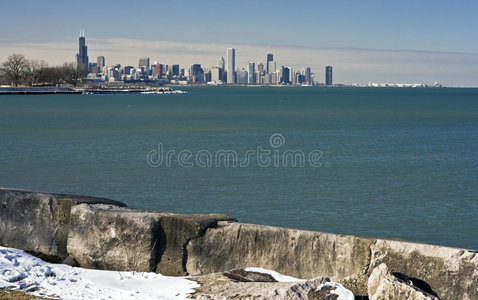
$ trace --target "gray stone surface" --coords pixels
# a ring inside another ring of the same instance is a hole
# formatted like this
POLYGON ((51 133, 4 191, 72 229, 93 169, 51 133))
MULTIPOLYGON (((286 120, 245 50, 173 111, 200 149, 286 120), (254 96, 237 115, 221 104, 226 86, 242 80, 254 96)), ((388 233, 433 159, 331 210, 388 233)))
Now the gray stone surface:
POLYGON ((423 244, 403 241, 385 240, 378 240, 370 247, 371 253, 371 258, 369 274, 377 267, 384 262, 390 270, 406 275, 413 281, 424 286, 429 286, 427 289, 438 295, 441 299, 454 299, 473 300, 478 299, 478 255, 477 251, 423 244))
POLYGON ((227 215, 215 215, 217 214, 203 215, 199 214, 195 215, 165 214, 161 216, 160 223, 161 238, 164 242, 161 243, 159 253, 160 260, 157 265, 156 271, 164 275, 179 276, 188 275, 186 268, 186 262, 188 258, 186 247, 190 240, 201 237, 208 228, 216 228, 218 221, 236 221, 227 215))
POLYGON ((158 250, 161 244, 159 219, 163 213, 146 212, 139 210, 101 204, 82 204, 72 207, 71 214, 67 249, 69 254, 81 267, 99 269, 126 271, 154 271, 158 258, 158 250))
POLYGON ((184 215, 124 208, 110 205, 92 205, 82 204, 72 207, 67 250, 70 256, 82 267, 115 270, 156 271, 164 275, 172 275, 177 276, 186 275, 185 266, 187 257, 186 246, 190 240, 202 236, 206 229, 217 225, 218 220, 233 220, 229 217, 222 215, 184 215))
POLYGON ((70 213, 70 208, 78 203, 111 203, 124 206, 121 202, 100 198, 60 194, 35 192, 23 190, 17 190, 0 188, 0 245, 22 249, 30 252, 46 260, 56 262, 60 262, 67 257, 66 244, 67 244, 68 228, 70 213))
POLYGON ((299 300, 332 300, 337 298, 337 295, 332 294, 333 288, 325 288, 318 290, 318 286, 331 281, 327 278, 318 278, 306 281, 284 282, 278 282, 262 274, 254 272, 248 272, 244 270, 234 270, 228 272, 212 274, 189 278, 201 284, 191 298, 202 300, 245 299, 253 299, 258 300, 275 299, 280 300, 284 299, 299 300))
POLYGON ((402 275, 401 278, 392 274, 384 263, 382 263, 373 270, 368 280, 368 295, 371 300, 391 299, 396 300, 439 300, 439 298, 425 292, 418 287, 413 285, 413 282, 407 277, 402 275))
POLYGON ((204 274, 224 271, 236 268, 259 267, 269 269, 298 278, 311 278, 322 276, 338 279, 358 274, 365 274, 370 258, 370 252, 369 248, 373 240, 366 239, 349 236, 323 233, 249 224, 220 222, 218 228, 208 229, 204 236, 191 241, 188 246, 188 252, 187 271, 191 274, 204 274))
POLYGON ((187 247, 188 252, 187 271, 191 274, 204 274, 223 271, 236 268, 244 268, 255 266, 273 270, 299 278, 312 278, 318 276, 328 277, 342 284, 357 296, 367 296, 367 284, 368 278, 374 268, 383 262, 395 272, 407 275, 427 292, 434 293, 442 299, 464 299, 473 300, 478 299, 478 253, 475 251, 401 241, 381 240, 273 227, 247 224, 220 222, 220 227, 208 229, 203 237, 192 240, 187 247))

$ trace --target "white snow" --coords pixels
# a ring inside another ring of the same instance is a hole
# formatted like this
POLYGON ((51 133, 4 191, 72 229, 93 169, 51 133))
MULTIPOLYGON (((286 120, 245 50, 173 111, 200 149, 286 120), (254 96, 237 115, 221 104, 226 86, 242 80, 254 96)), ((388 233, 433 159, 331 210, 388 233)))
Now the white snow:
POLYGON ((276 280, 279 282, 303 282, 307 280, 305 280, 296 278, 281 274, 277 272, 261 268, 251 267, 250 268, 246 268, 245 271, 261 273, 270 275, 276 280))
POLYGON ((319 290, 326 286, 336 287, 335 288, 335 290, 333 290, 329 293, 338 295, 338 300, 354 300, 355 298, 352 292, 344 287, 340 284, 333 282, 328 282, 318 287, 317 290, 319 290))
MULTIPOLYGON (((318 286, 317 291, 326 286, 330 286, 335 288, 335 290, 331 291, 331 294, 335 294, 338 295, 338 300, 354 300, 355 298, 352 292, 341 285, 341 284, 333 282, 329 282, 318 286)), ((281 274, 277 272, 261 268, 251 268, 253 267, 244 269, 247 271, 268 274, 270 274, 273 278, 279 282, 303 282, 307 280, 296 278, 281 274)))
POLYGON ((154 273, 125 272, 93 270, 80 268, 75 268, 65 265, 47 263, 20 250, 10 248, 0 247, 0 287, 21 290, 40 296, 56 296, 62 299, 167 299, 185 299, 188 294, 194 292, 194 288, 198 287, 198 284, 183 277, 169 277, 154 273))
MULTIPOLYGON (((0 288, 21 290, 37 296, 48 296, 74 300, 79 299, 89 300, 114 299, 120 300, 133 299, 147 300, 152 299, 184 299, 200 285, 186 277, 171 277, 153 273, 106 271, 71 267, 67 265, 47 263, 21 250, 0 246, 0 288)), ((277 272, 261 268, 246 268, 247 271, 269 274, 280 282, 301 282, 305 280, 284 275, 277 272)), ((319 287, 319 289, 328 285, 337 288, 331 293, 339 295, 339 300, 354 300, 353 294, 338 283, 330 282, 319 287)))

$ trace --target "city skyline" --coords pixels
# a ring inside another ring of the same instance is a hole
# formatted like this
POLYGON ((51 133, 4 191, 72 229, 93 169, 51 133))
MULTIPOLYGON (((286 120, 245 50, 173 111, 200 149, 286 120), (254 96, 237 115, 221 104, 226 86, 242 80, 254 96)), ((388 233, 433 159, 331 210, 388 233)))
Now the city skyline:
POLYGON ((71 51, 75 49, 78 30, 84 28, 87 36, 90 57, 107 56, 107 63, 135 64, 138 57, 147 57, 169 64, 191 65, 200 61, 204 66, 214 66, 225 48, 236 48, 236 66, 247 69, 249 61, 262 62, 268 67, 262 56, 271 50, 280 63, 297 69, 309 66, 319 75, 318 81, 324 81, 324 74, 321 70, 331 64, 336 72, 333 81, 347 84, 371 82, 418 82, 430 84, 436 81, 447 86, 478 86, 478 21, 473 17, 478 8, 478 3, 462 3, 454 6, 445 1, 421 1, 417 3, 408 0, 400 3, 385 3, 378 1, 363 1, 359 3, 334 3, 307 1, 295 4, 284 1, 254 3, 246 1, 240 5, 236 3, 212 1, 202 4, 190 1, 167 3, 144 1, 141 6, 153 12, 160 12, 155 18, 144 18, 139 25, 132 25, 132 4, 104 1, 97 3, 87 0, 77 3, 24 1, 20 4, 8 0, 3 2, 0 14, 0 26, 5 29, 0 37, 0 60, 4 61, 9 54, 20 53, 32 58, 42 59, 53 65, 76 60, 71 51), (220 26, 228 17, 239 21, 247 16, 247 21, 240 26, 220 26), (89 19, 85 23, 85 13, 89 19))

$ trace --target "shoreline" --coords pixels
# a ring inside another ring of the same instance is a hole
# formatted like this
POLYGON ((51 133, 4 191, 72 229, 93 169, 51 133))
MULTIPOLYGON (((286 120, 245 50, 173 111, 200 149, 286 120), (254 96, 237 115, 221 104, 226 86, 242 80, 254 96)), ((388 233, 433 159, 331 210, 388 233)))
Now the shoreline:
MULTIPOLYGON (((7 247, 22 249, 49 262, 61 262, 84 268, 117 271, 155 272, 167 276, 195 276, 221 273, 236 269, 244 269, 252 266, 274 271, 297 278, 309 278, 326 277, 344 286, 356 296, 369 296, 371 282, 376 285, 392 283, 403 289, 411 289, 415 292, 435 294, 442 299, 473 299, 478 298, 478 257, 478 251, 395 240, 379 239, 242 223, 227 215, 215 214, 180 214, 158 211, 148 211, 130 208, 118 201, 100 198, 0 188, 0 245, 7 247), (394 274, 402 274, 394 280, 394 274), (411 278, 403 282, 399 278, 411 278)), ((403 299, 391 297, 387 299, 403 299)))
POLYGON ((9 88, 0 88, 0 95, 38 95, 61 94, 181 94, 186 92, 168 87, 147 87, 127 86, 125 87, 115 87, 75 88, 67 88, 45 87, 31 87, 9 88))

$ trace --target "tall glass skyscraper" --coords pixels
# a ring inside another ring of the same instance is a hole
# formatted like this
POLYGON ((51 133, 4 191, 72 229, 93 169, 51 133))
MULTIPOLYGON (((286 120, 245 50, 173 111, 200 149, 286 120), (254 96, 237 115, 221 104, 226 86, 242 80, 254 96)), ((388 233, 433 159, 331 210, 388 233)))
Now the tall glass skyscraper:
POLYGON ((235 82, 235 49, 233 48, 228 48, 227 51, 227 83, 230 84, 234 84, 235 82))
POLYGON ((255 84, 255 63, 253 62, 249 62, 248 65, 248 84, 255 84))
POLYGON ((332 66, 326 66, 325 71, 326 80, 325 81, 326 85, 331 85, 333 84, 332 77, 332 66))
POLYGON ((272 53, 268 53, 267 56, 266 69, 266 73, 270 73, 273 71, 269 69, 269 62, 272 62, 273 60, 273 55, 272 53))
POLYGON ((78 68, 84 72, 87 72, 89 63, 87 52, 87 48, 84 34, 84 30, 80 32, 79 43, 79 51, 76 56, 77 56, 77 62, 78 68))

